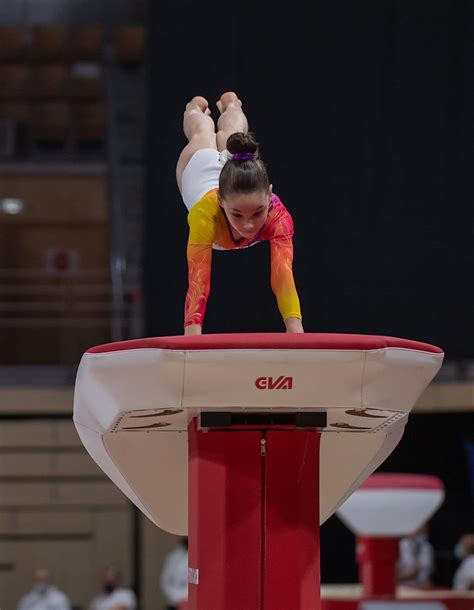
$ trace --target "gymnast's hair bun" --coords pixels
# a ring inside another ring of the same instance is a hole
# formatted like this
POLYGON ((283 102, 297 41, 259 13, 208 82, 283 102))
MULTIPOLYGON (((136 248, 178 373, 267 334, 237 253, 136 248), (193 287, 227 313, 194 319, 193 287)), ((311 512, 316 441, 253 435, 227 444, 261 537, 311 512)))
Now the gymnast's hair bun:
POLYGON ((219 191, 220 197, 224 200, 235 194, 261 192, 269 195, 269 180, 265 166, 259 155, 259 147, 252 132, 245 134, 240 131, 231 135, 227 141, 227 149, 231 157, 225 163, 219 176, 219 191))
POLYGON ((255 154, 255 160, 259 158, 259 147, 252 132, 245 134, 242 132, 236 132, 229 137, 227 141, 226 147, 230 154, 245 153, 251 153, 255 154))

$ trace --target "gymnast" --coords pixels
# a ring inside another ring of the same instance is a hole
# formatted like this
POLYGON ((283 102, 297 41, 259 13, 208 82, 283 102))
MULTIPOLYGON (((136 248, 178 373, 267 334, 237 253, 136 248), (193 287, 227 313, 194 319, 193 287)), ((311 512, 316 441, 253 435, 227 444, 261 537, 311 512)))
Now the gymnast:
POLYGON ((187 249, 188 269, 188 289, 185 302, 184 335, 201 334, 210 287, 212 249, 231 250, 248 247, 265 240, 270 240, 271 260, 271 285, 287 331, 291 333, 303 333, 301 310, 292 270, 293 252, 293 219, 278 197, 272 192, 265 166, 259 156, 259 148, 252 133, 248 133, 248 123, 240 101, 234 92, 225 92, 216 104, 220 114, 216 131, 207 100, 200 96, 194 97, 187 105, 184 113, 183 128, 188 141, 179 158, 176 170, 177 183, 188 211, 189 236, 187 249))

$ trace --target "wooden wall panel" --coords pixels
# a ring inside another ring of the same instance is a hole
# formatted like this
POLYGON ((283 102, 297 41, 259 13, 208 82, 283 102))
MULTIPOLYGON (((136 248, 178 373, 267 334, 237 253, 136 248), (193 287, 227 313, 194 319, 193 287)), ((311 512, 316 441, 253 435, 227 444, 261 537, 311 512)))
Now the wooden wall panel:
POLYGON ((0 480, 10 479, 14 479, 18 477, 34 477, 51 475, 51 456, 43 453, 5 454, 0 454, 0 480))
MULTIPOLYGON (((79 256, 79 271, 98 270, 108 271, 109 263, 108 230, 107 226, 88 222, 72 225, 65 222, 50 224, 36 222, 18 224, 2 225, 4 242, 3 253, 3 259, 0 263, 3 268, 30 269, 45 270, 45 254, 51 249, 76 251, 79 256)), ((62 278, 55 278, 51 277, 49 281, 61 285, 68 280, 66 275, 62 278)), ((43 284, 49 279, 38 275, 35 279, 34 285, 43 284)), ((102 277, 98 280, 93 278, 87 279, 87 284, 95 284, 107 278, 102 277)), ((78 282, 78 278, 72 277, 69 281, 73 284, 78 282)), ((86 279, 79 278, 79 282, 86 284, 86 279)))
POLYGON ((77 453, 37 453, 30 451, 20 454, 0 454, 0 481, 22 477, 23 478, 39 477, 43 478, 54 477, 67 477, 72 479, 75 477, 92 477, 100 479, 107 482, 106 476, 103 472, 88 455, 83 452, 77 453))
MULTIPOLYGON (((0 409, 2 414, 36 414, 40 415, 45 413, 62 415, 66 414, 71 417, 70 421, 55 421, 54 426, 56 430, 57 440, 64 446, 83 446, 72 423, 72 409, 74 392, 74 388, 70 386, 62 387, 58 384, 68 383, 62 368, 50 383, 51 385, 44 385, 44 373, 35 369, 27 369, 26 372, 21 373, 16 376, 14 385, 0 387, 0 409), (19 384, 25 373, 31 386, 20 386, 19 384), (57 387, 53 387, 53 383, 57 383, 57 387)), ((11 383, 11 369, 7 369, 2 377, 4 383, 11 383)))
POLYGON ((85 351, 90 347, 111 341, 111 335, 110 324, 108 320, 100 321, 101 326, 97 328, 87 328, 87 321, 73 328, 69 327, 70 322, 65 320, 64 325, 58 328, 56 323, 46 319, 44 325, 50 328, 0 328, 0 366, 30 366, 34 365, 49 366, 61 365, 70 366, 76 365, 85 351))
POLYGON ((82 453, 58 453, 52 454, 50 459, 51 465, 51 474, 63 477, 93 477, 102 479, 105 483, 109 481, 105 474, 88 454, 84 452, 82 453))
MULTIPOLYGON (((76 448, 86 455, 85 451, 72 421, 72 404, 68 404, 68 410, 71 414, 71 419, 62 420, 48 419, 25 419, 2 420, 0 428, 0 448, 14 447, 18 448, 41 447, 47 447, 56 450, 63 448, 76 448)), ((2 412, 15 413, 14 405, 10 403, 9 405, 2 404, 2 412)), ((71 392, 62 392, 58 388, 58 392, 64 401, 72 398, 71 392)), ((45 409, 47 404, 43 403, 45 409)))
POLYGON ((125 495, 108 479, 101 481, 92 481, 85 483, 67 483, 55 485, 53 492, 56 496, 55 501, 57 505, 64 505, 73 506, 77 505, 88 506, 120 506, 127 505, 128 501, 125 495))
POLYGON ((91 481, 87 483, 80 482, 76 483, 51 483, 46 478, 44 482, 3 482, 0 486, 0 509, 18 507, 42 507, 51 508, 61 506, 81 507, 86 508, 97 506, 107 507, 122 506, 127 504, 127 499, 111 481, 91 481))
POLYGON ((7 448, 34 447, 45 447, 50 448, 54 442, 54 424, 48 421, 2 421, 0 428, 0 448, 7 448))
POLYGON ((0 509, 7 508, 31 506, 53 506, 57 503, 54 494, 53 485, 41 483, 26 483, 22 484, 14 483, 3 483, 0 487, 0 509))
POLYGON ((141 519, 142 537, 141 535, 142 553, 142 601, 141 610, 154 610, 165 607, 165 598, 160 588, 159 577, 166 555, 178 545, 179 537, 168 533, 156 527, 149 519, 142 515, 141 519))
POLYGON ((85 451, 76 429, 72 420, 72 399, 69 404, 71 411, 71 421, 58 421, 54 423, 54 433, 56 441, 59 445, 70 447, 72 446, 79 447, 85 451))
MULTIPOLYGON (((131 508, 126 498, 94 463, 81 444, 71 420, 53 419, 37 420, 15 420, 3 419, 0 423, 0 598, 2 608, 15 608, 19 598, 29 590, 33 571, 39 567, 46 567, 52 572, 54 581, 70 598, 74 606, 87 609, 90 601, 99 591, 100 572, 111 562, 124 572, 124 582, 130 582, 132 557, 131 508)), ((61 399, 65 413, 70 410, 70 394, 62 392, 61 399)))
MULTIPOLYGON (((124 585, 130 584, 132 571, 130 548, 130 511, 128 506, 120 510, 94 510, 86 514, 86 518, 77 513, 73 513, 77 523, 69 521, 69 532, 63 527, 54 526, 54 530, 63 536, 15 540, 8 542, 2 541, 0 532, 0 553, 14 563, 15 569, 9 572, 0 572, 0 590, 2 594, 2 607, 15 608, 20 595, 27 591, 31 584, 31 576, 36 567, 46 567, 52 572, 55 583, 69 596, 73 604, 86 610, 92 598, 100 592, 100 573, 109 565, 114 565, 122 572, 124 585), (89 530, 85 532, 85 525, 91 526, 89 530), (78 534, 83 534, 82 540, 78 534)), ((54 516, 62 525, 67 524, 68 515, 55 511, 54 516)), ((51 532, 51 524, 43 518, 42 525, 45 531, 51 532)), ((42 516, 37 512, 34 516, 34 521, 38 522, 42 516)))
POLYGON ((24 510, 0 512, 0 540, 15 534, 34 537, 37 536, 59 535, 68 536, 78 535, 89 536, 93 534, 93 514, 89 511, 84 511, 78 510, 65 512, 56 509, 47 512, 29 511, 24 510))
POLYGON ((17 224, 34 221, 49 224, 54 222, 71 223, 82 222, 107 223, 107 185, 104 177, 91 175, 81 176, 75 176, 58 174, 40 175, 10 175, 0 172, 0 198, 9 197, 16 197, 24 200, 26 207, 24 214, 14 216, 2 217, 2 223, 17 224))
POLYGON ((0 170, 0 198, 9 197, 19 198, 25 202, 25 210, 19 215, 0 214, 0 273, 8 269, 10 274, 1 276, 0 298, 0 365, 61 364, 71 365, 77 362, 83 352, 90 346, 110 340, 111 299, 110 256, 107 197, 107 180, 105 175, 64 173, 5 173, 0 170))
POLYGON ((98 587, 97 575, 108 565, 113 565, 122 572, 124 585, 130 585, 132 576, 132 556, 130 544, 124 544, 124 541, 130 541, 132 534, 131 528, 132 524, 131 511, 131 505, 127 503, 127 512, 121 511, 106 511, 96 510, 93 514, 93 527, 95 534, 93 542, 93 555, 92 566, 95 577, 94 587, 98 587))

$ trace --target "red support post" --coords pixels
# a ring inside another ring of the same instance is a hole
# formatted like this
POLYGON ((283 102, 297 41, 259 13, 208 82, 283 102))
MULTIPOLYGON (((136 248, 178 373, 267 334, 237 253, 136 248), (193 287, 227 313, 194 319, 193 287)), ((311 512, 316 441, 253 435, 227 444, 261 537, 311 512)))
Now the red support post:
POLYGON ((385 598, 394 599, 396 586, 396 562, 399 556, 399 539, 395 537, 379 537, 357 536, 356 543, 356 555, 359 566, 359 575, 363 590, 363 596, 368 599, 375 598, 385 598))
POLYGON ((280 610, 285 607, 294 610, 320 610, 319 549, 319 446, 320 434, 314 429, 297 430, 271 426, 260 429, 230 428, 206 431, 199 430, 195 419, 189 426, 189 610, 280 610))

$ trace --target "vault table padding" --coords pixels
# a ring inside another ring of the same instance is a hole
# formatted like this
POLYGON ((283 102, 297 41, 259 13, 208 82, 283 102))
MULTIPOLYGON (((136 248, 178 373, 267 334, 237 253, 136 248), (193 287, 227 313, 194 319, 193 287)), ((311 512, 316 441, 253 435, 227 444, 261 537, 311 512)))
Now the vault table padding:
POLYGON ((82 358, 78 372, 74 400, 74 421, 82 441, 92 457, 125 494, 153 521, 163 529, 178 534, 187 533, 188 453, 188 425, 204 411, 219 410, 223 411, 282 412, 325 411, 328 425, 320 429, 320 522, 326 520, 360 483, 366 479, 391 452, 401 438, 411 408, 441 366, 444 353, 439 348, 423 343, 390 337, 336 334, 268 334, 205 335, 194 337, 170 337, 143 339, 98 346, 87 351, 82 358))

